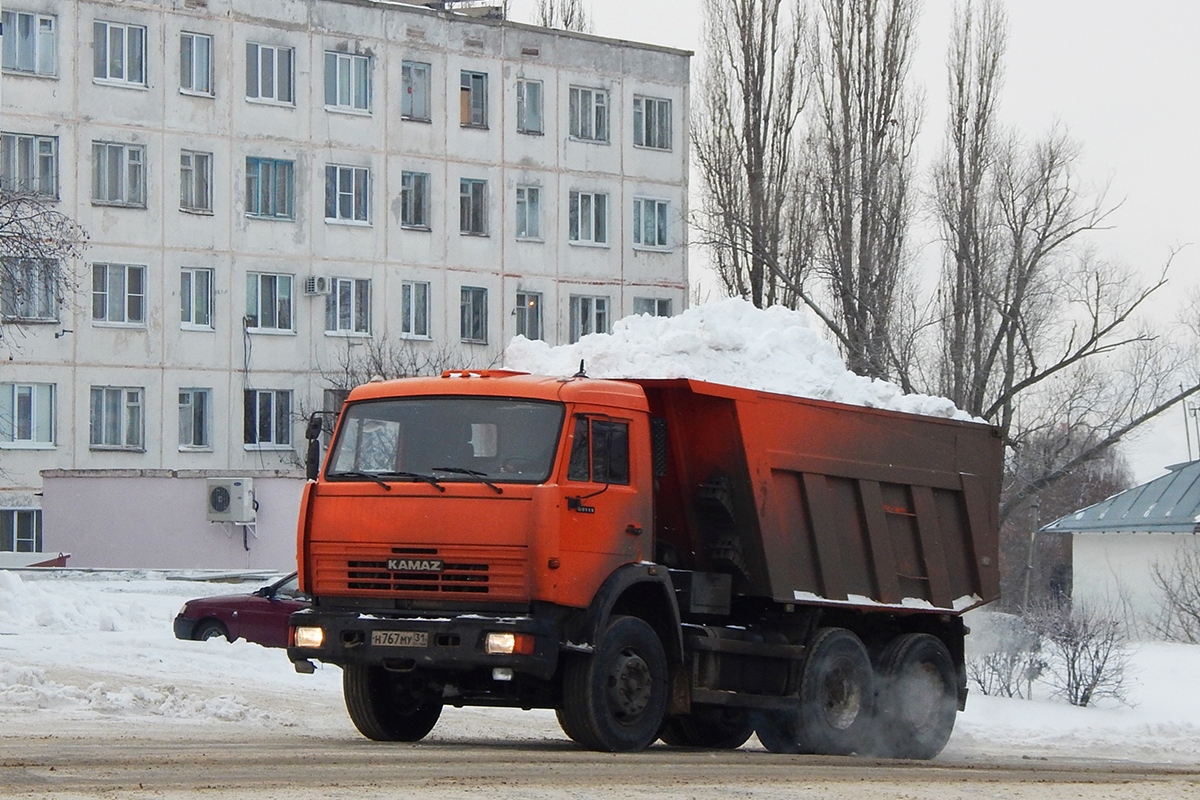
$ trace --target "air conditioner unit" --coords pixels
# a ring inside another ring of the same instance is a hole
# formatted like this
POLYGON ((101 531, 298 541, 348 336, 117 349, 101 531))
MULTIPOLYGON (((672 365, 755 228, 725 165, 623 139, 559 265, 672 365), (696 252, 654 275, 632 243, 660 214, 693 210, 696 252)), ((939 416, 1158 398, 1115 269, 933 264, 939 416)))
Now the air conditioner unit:
POLYGON ((209 522, 251 523, 255 521, 255 505, 252 478, 229 477, 227 478, 209 478, 206 482, 206 517, 209 522))
POLYGON ((332 282, 330 278, 326 276, 310 276, 305 279, 304 288, 305 295, 326 295, 331 293, 332 289, 332 282))

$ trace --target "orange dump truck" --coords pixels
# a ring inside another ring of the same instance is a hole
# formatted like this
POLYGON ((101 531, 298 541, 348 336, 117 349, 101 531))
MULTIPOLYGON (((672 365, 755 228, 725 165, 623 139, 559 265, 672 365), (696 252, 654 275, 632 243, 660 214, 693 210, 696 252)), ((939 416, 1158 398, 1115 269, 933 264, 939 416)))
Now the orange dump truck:
POLYGON ((601 380, 483 371, 373 383, 353 389, 339 416, 326 459, 317 465, 319 420, 309 425, 310 465, 298 526, 300 580, 314 604, 293 616, 289 656, 300 672, 311 672, 314 660, 340 665, 348 714, 362 734, 376 740, 419 740, 433 728, 446 704, 554 708, 566 735, 587 748, 614 751, 642 749, 659 738, 668 745, 732 749, 755 733, 770 751, 930 758, 942 750, 966 696, 961 612, 998 596, 997 525, 1002 442, 986 425, 804 399, 691 380, 601 380))

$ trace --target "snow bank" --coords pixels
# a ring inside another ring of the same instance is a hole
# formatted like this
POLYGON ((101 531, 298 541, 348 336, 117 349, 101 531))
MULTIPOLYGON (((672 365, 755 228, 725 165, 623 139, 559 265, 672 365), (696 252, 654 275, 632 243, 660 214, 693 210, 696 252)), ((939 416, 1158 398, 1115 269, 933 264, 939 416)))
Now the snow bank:
POLYGON ((776 306, 760 310, 748 302, 737 298, 696 306, 675 317, 630 316, 615 323, 611 334, 589 334, 573 344, 551 347, 544 342, 515 337, 505 350, 505 367, 537 374, 573 375, 583 360, 587 375, 597 378, 689 378, 822 400, 957 419, 972 419, 946 399, 922 395, 906 395, 892 383, 861 377, 849 371, 837 351, 810 326, 808 314, 776 306))

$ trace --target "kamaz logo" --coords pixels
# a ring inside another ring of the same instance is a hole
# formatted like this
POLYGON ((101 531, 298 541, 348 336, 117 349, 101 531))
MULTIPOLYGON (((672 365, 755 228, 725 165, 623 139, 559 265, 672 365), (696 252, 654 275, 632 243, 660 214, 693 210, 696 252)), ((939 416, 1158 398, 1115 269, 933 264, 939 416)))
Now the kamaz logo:
POLYGON ((437 559, 389 559, 387 563, 387 568, 391 571, 420 572, 441 572, 445 569, 443 560, 437 559))

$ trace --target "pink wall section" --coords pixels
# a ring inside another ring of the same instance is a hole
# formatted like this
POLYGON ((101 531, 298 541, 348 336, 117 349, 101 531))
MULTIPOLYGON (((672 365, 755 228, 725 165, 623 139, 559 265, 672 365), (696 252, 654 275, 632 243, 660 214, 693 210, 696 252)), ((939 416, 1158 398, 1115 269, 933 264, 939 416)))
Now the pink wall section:
POLYGON ((167 471, 155 471, 152 475, 114 470, 90 472, 47 471, 43 473, 43 551, 71 553, 67 565, 75 568, 266 569, 286 572, 295 568, 296 519, 304 479, 297 474, 253 475, 258 524, 243 536, 243 526, 230 523, 209 523, 206 519, 206 475, 173 476, 167 471))

